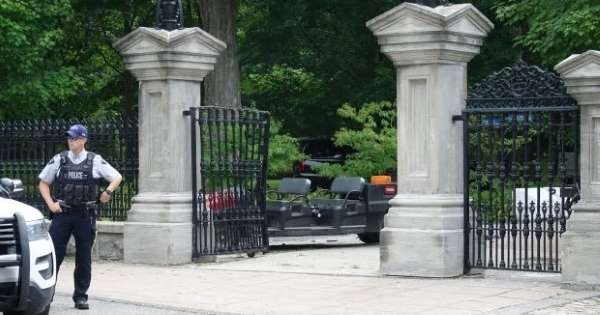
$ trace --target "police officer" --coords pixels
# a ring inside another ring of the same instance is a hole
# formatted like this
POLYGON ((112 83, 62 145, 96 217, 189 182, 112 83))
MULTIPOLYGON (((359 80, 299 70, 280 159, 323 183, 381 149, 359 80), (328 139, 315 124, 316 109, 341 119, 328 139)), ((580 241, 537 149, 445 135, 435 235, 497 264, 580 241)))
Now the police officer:
POLYGON ((52 223, 49 231, 55 247, 57 266, 57 271, 63 260, 67 244, 71 234, 74 236, 76 245, 76 256, 74 277, 76 282, 73 297, 76 309, 89 309, 87 292, 91 281, 91 254, 95 233, 96 217, 95 213, 97 200, 103 204, 109 202, 113 193, 121 183, 123 177, 109 164, 103 160, 101 156, 85 150, 88 134, 87 128, 79 123, 70 127, 66 133, 69 150, 56 155, 48 163, 39 175, 39 188, 41 195, 52 213, 52 223), (104 190, 98 199, 97 192, 97 181, 102 178, 110 183, 104 190))

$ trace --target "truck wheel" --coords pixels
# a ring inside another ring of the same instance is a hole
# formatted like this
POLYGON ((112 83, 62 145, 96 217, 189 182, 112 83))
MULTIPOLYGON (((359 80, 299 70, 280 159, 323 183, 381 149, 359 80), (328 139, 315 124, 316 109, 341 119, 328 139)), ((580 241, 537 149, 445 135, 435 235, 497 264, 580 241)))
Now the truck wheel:
POLYGON ((371 244, 378 243, 379 241, 379 232, 369 232, 365 233, 361 233, 357 234, 359 239, 363 242, 367 244, 371 244))

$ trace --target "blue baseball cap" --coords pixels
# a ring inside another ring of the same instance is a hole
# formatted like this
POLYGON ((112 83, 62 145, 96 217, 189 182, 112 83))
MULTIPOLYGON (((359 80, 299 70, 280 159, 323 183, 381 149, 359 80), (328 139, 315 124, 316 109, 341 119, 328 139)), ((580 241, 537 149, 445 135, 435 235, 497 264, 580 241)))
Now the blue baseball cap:
POLYGON ((87 138, 88 136, 88 132, 86 127, 81 124, 75 124, 74 126, 73 124, 65 134, 70 138, 87 138))

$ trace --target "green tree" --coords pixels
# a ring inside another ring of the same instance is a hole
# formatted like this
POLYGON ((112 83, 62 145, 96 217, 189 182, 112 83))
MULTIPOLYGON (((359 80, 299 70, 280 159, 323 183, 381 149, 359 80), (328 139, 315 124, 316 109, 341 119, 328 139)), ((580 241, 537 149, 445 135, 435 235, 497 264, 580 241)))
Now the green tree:
POLYGON ((335 145, 340 146, 348 146, 355 152, 349 155, 343 165, 337 164, 326 164, 320 167, 318 171, 321 175, 332 177, 344 175, 349 176, 361 176, 369 179, 371 175, 393 174, 396 167, 397 141, 395 123, 396 125, 396 105, 390 102, 384 101, 364 104, 359 110, 348 104, 344 104, 338 111, 339 116, 349 121, 351 127, 342 127, 335 135, 335 145))
MULTIPOLYGON (((242 69, 242 96, 246 104, 253 103, 259 108, 273 111, 274 115, 283 121, 284 130, 298 136, 331 135, 343 125, 342 121, 334 114, 343 103, 360 104, 383 100, 393 100, 395 96, 395 73, 393 65, 380 51, 376 39, 365 25, 366 21, 403 2, 399 0, 376 0, 372 1, 352 0, 291 0, 287 1, 267 0, 241 0, 238 19, 239 23, 240 62, 242 69), (298 71, 313 77, 310 89, 302 85, 289 88, 297 79, 298 71), (292 78, 278 77, 276 71, 282 67, 286 67, 297 72, 291 72, 292 78), (269 82, 269 90, 257 83, 257 79, 276 79, 269 82), (301 117, 311 117, 308 121, 301 117)), ((494 0, 461 1, 471 2, 495 23, 496 27, 485 41, 481 54, 472 61, 469 70, 469 81, 474 84, 490 73, 515 62, 525 48, 513 47, 516 27, 499 22, 495 16, 494 0)))
MULTIPOLYGON (((275 117, 282 119, 285 126, 282 131, 294 131, 298 134, 303 135, 310 134, 311 130, 316 125, 305 119, 306 112, 318 112, 321 106, 324 85, 315 75, 302 68, 295 69, 285 65, 281 65, 275 64, 268 71, 247 74, 243 83, 242 89, 247 97, 246 105, 263 109, 269 111, 275 117)), ((336 119, 332 117, 326 113, 320 115, 327 115, 331 121, 336 119)))
POLYGON ((287 1, 269 0, 240 0, 239 21, 240 62, 242 69, 242 97, 245 103, 254 103, 261 109, 283 108, 275 117, 281 120, 285 131, 297 136, 332 135, 341 125, 335 114, 337 109, 344 103, 360 104, 381 99, 393 100, 395 91, 395 74, 390 61, 381 54, 375 38, 365 26, 366 21, 396 5, 400 1, 380 0, 367 1, 359 0, 291 0, 287 1), (275 78, 284 68, 290 79, 272 81, 269 94, 263 90, 254 90, 257 78, 275 78), (300 79, 298 73, 311 77, 310 86, 290 87, 300 79), (293 90, 289 97, 281 92, 293 90), (297 95, 305 95, 305 103, 297 95))
POLYGON ((154 4, 151 0, 106 1, 64 0, 17 1, 11 0, 0 0, 0 77, 0 119, 74 118, 108 114, 112 112, 131 112, 136 102, 136 82, 124 69, 120 56, 112 48, 113 42, 141 25, 152 25, 154 4))
MULTIPOLYGON (((395 71, 389 60, 381 54, 375 38, 365 26, 366 21, 400 4, 402 0, 241 0, 235 1, 183 0, 185 27, 200 26, 203 14, 210 12, 220 17, 203 23, 232 22, 223 27, 231 36, 223 39, 238 42, 242 104, 269 110, 282 122, 282 130, 295 136, 329 136, 344 125, 335 112, 343 103, 360 104, 383 100, 393 100, 395 96, 395 71), (219 5, 228 8, 222 14, 219 5)), ((0 119, 49 118, 83 117, 135 111, 137 100, 137 82, 124 68, 121 57, 112 48, 113 42, 140 26, 153 26, 155 0, 42 0, 34 1, 0 0, 0 119)), ((471 2, 495 23, 495 28, 486 39, 480 55, 469 64, 469 82, 475 83, 488 74, 514 62, 520 57, 533 64, 542 64, 549 67, 571 54, 593 48, 599 39, 600 4, 595 0, 481 0, 463 1, 457 0, 453 3, 471 2)))
MULTIPOLYGON (((496 0, 474 0, 472 1, 461 1, 465 3, 471 3, 494 23, 494 28, 485 39, 480 53, 469 63, 468 80, 470 86, 477 83, 490 74, 514 63, 526 53, 524 47, 515 47, 514 38, 518 35, 521 30, 517 27, 512 25, 508 25, 497 18, 495 8, 496 0)), ((460 3, 460 0, 453 3, 460 3)))
POLYGON ((130 113, 134 111, 137 100, 137 83, 133 77, 123 66, 122 59, 112 46, 115 41, 129 33, 139 26, 151 26, 153 22, 154 5, 152 0, 102 1, 72 0, 73 13, 69 23, 65 23, 64 31, 67 35, 62 45, 64 63, 76 68, 85 83, 76 96, 71 98, 68 102, 54 105, 58 117, 79 117, 91 115, 104 116, 113 113, 130 113))
POLYGON ((501 0, 496 3, 494 7, 499 20, 507 25, 519 28, 521 32, 516 38, 516 45, 531 52, 534 60, 537 60, 550 68, 571 54, 584 52, 590 49, 597 49, 600 41, 600 3, 596 0, 501 0))
POLYGON ((299 151, 299 147, 297 139, 286 134, 281 134, 281 123, 275 120, 271 121, 269 146, 268 161, 268 178, 279 178, 291 175, 294 162, 302 160, 307 157, 299 151))
POLYGON ((51 105, 57 101, 64 101, 77 94, 78 90, 84 83, 74 67, 64 66, 61 54, 58 48, 65 37, 62 27, 71 14, 71 7, 68 0, 59 0, 20 1, 0 0, 0 118, 7 117, 27 118, 39 116, 38 113, 44 113, 52 110, 51 105))

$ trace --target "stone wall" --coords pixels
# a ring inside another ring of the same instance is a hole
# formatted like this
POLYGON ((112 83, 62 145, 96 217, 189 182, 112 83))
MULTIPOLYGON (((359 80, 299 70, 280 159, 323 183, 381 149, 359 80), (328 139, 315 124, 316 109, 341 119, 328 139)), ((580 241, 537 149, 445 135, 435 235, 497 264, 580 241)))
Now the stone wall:
MULTIPOLYGON (((114 222, 98 221, 97 224, 98 232, 92 255, 93 260, 123 260, 123 232, 124 222, 114 222)), ((72 236, 67 247, 67 256, 74 256, 75 252, 75 242, 72 236)))

